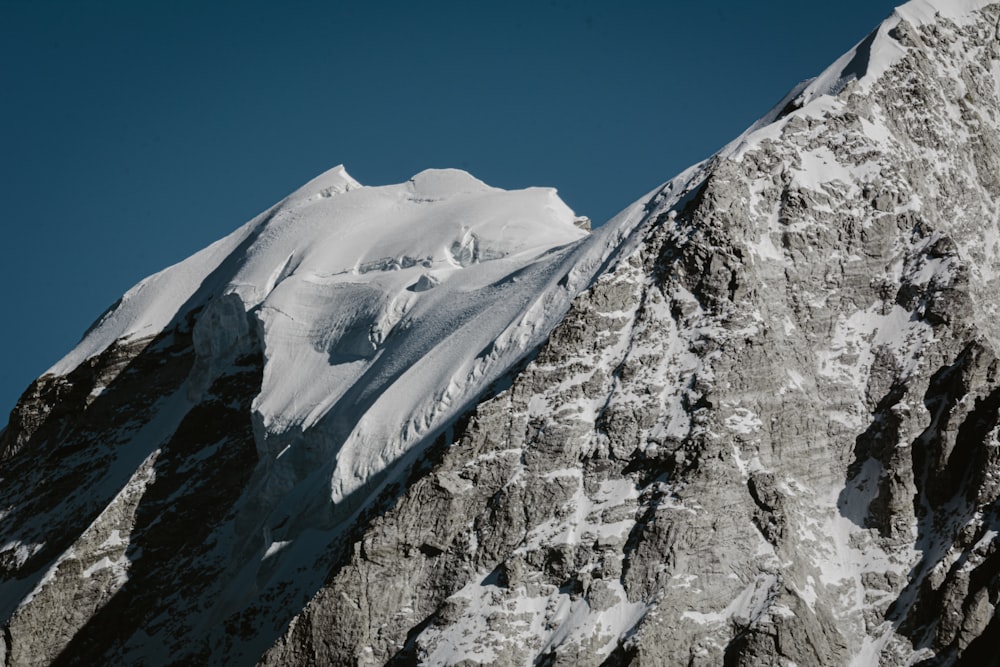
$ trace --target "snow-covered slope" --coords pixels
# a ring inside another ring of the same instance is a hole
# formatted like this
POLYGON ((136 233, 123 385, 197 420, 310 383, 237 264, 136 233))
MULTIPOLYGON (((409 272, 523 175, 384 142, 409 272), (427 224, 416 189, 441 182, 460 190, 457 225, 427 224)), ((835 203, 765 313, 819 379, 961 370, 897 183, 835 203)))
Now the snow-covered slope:
POLYGON ((0 664, 507 664, 973 664, 986 658, 998 627, 1000 523, 1000 312, 1000 5, 982 0, 913 0, 814 80, 800 85, 746 133, 588 234, 552 190, 498 191, 457 170, 427 170, 401 186, 362 187, 340 167, 322 175, 223 240, 134 287, 93 326, 79 346, 27 390, 0 445, 0 664))
MULTIPOLYGON (((576 217, 551 189, 499 191, 458 170, 427 170, 402 185, 363 188, 339 166, 317 178, 216 244, 134 286, 89 330, 80 344, 38 381, 15 412, 4 448, 8 474, 47 448, 61 448, 55 431, 73 430, 63 450, 100 435, 66 414, 62 423, 47 410, 91 415, 132 413, 124 423, 102 423, 93 429, 116 432, 107 445, 80 457, 76 492, 58 499, 58 484, 38 471, 23 480, 21 491, 45 499, 19 513, 6 509, 2 543, 8 570, 19 575, 1 585, 7 602, 38 599, 80 548, 79 520, 101 524, 123 485, 139 498, 154 479, 147 466, 162 460, 189 423, 205 423, 204 406, 219 403, 248 414, 253 456, 247 459, 244 435, 239 467, 244 480, 212 542, 214 604, 195 625, 237 613, 248 603, 247 591, 275 584, 289 601, 309 592, 322 570, 305 575, 295 573, 347 527, 346 521, 400 480, 442 430, 538 347, 577 293, 615 252, 620 240, 608 243, 609 230, 591 236, 586 219, 576 217), (157 376, 168 383, 139 408, 131 385, 164 364, 178 373, 157 376), (63 405, 41 407, 40 394, 63 396, 63 405)), ((128 580, 129 556, 118 554, 114 582, 102 595, 112 594, 128 580)), ((212 465, 212 448, 180 467, 212 465)), ((233 433, 204 442, 216 448, 233 433)), ((128 551, 128 540, 117 540, 118 551, 128 551)), ((131 527, 108 528, 123 536, 131 527)))
POLYGON ((278 205, 204 251, 149 278, 130 290, 49 373, 63 376, 113 343, 157 334, 202 307, 194 335, 203 377, 192 378, 189 397, 193 402, 257 326, 264 355, 263 383, 253 407, 261 426, 260 455, 283 468, 310 472, 332 466, 332 499, 337 502, 398 457, 414 442, 454 414, 450 407, 465 405, 541 340, 558 315, 535 307, 563 276, 566 253, 587 236, 571 211, 550 188, 508 192, 493 188, 458 170, 428 170, 401 185, 363 188, 339 166, 311 181, 278 205), (307 430, 325 445, 302 446, 300 435, 307 430))

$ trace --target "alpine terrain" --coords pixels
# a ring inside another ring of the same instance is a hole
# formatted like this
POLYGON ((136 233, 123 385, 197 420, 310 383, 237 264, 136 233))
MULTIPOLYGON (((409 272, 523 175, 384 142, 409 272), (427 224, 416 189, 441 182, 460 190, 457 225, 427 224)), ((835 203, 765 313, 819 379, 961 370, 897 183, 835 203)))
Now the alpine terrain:
POLYGON ((428 170, 397 186, 363 187, 337 166, 205 250, 137 284, 95 322, 77 347, 25 391, 0 439, 0 666, 46 665, 1000 665, 1000 185, 1000 1, 912 0, 813 81, 802 83, 742 136, 593 230, 549 189, 500 191, 458 170, 428 170))

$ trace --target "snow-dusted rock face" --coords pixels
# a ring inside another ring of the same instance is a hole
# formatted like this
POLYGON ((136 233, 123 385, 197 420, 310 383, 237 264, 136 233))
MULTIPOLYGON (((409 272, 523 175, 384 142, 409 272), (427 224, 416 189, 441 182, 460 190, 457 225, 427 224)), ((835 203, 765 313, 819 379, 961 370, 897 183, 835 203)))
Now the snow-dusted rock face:
POLYGON ((980 664, 991 658, 1000 627, 994 610, 1000 596, 997 319, 1000 170, 1000 5, 910 3, 816 81, 793 92, 770 116, 711 160, 633 210, 642 217, 643 244, 587 289, 509 390, 477 406, 429 471, 355 542, 354 552, 267 655, 263 664, 717 665, 980 664))
POLYGON ((390 495, 439 434, 536 349, 578 293, 621 244, 588 233, 552 189, 501 191, 455 170, 429 170, 398 186, 364 188, 339 167, 321 176, 225 239, 134 287, 92 327, 78 347, 31 387, 15 409, 0 446, 2 493, 0 504, 0 615, 5 621, 0 664, 186 662, 253 663, 322 583, 353 523, 381 495, 390 495))
POLYGON ((403 185, 363 189, 340 168, 326 173, 219 243, 136 286, 91 329, 82 344, 25 393, 0 444, 0 664, 629 665, 755 665, 984 664, 996 658, 1000 572, 1000 7, 984 0, 916 0, 900 8, 873 34, 710 160, 676 177, 588 236, 551 190, 499 191, 456 171, 426 171, 403 185))

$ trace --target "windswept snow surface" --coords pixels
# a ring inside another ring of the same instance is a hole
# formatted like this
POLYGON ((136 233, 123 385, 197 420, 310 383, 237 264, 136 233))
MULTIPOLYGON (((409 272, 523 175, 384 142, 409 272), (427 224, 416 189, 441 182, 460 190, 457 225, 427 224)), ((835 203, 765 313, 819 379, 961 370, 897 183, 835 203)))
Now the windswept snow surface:
POLYGON ((631 207, 606 228, 589 235, 553 189, 500 190, 457 170, 427 170, 398 186, 362 187, 340 165, 314 179, 275 206, 201 252, 142 281, 123 296, 49 373, 64 374, 118 340, 153 336, 202 307, 194 338, 200 357, 220 357, 256 332, 265 360, 262 386, 254 404, 259 450, 269 481, 263 483, 266 504, 272 506, 306 478, 329 474, 329 500, 339 502, 452 419, 543 340, 577 294, 644 218, 641 207, 631 207))

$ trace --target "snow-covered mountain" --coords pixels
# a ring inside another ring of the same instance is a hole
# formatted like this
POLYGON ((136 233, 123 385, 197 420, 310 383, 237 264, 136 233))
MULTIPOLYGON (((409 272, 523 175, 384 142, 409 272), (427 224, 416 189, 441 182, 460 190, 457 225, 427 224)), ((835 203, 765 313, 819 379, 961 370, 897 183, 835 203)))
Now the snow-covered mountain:
POLYGON ((0 665, 97 664, 460 664, 519 665, 989 664, 1000 627, 1000 372, 1000 5, 983 0, 913 0, 815 80, 802 84, 724 150, 651 192, 594 232, 548 189, 502 192, 458 170, 430 170, 394 187, 362 187, 338 166, 219 242, 138 284, 101 317, 76 348, 25 392, 0 443, 0 665))

